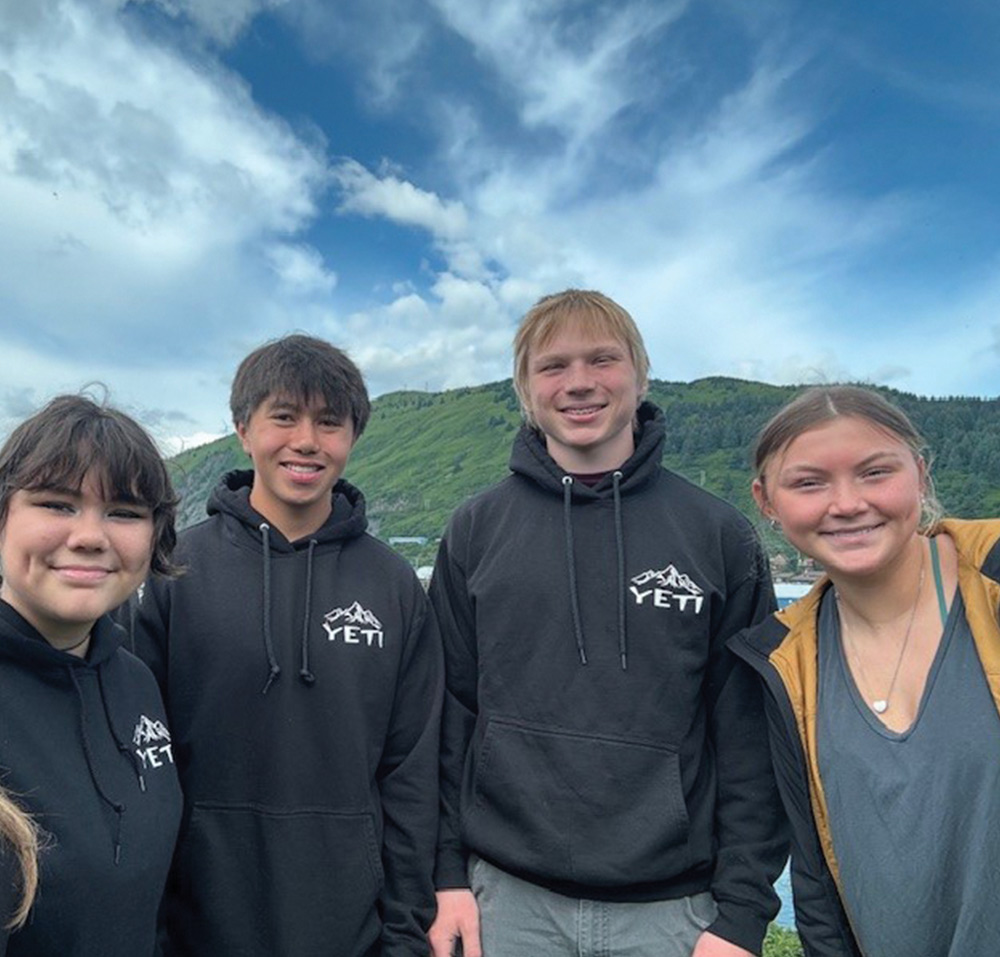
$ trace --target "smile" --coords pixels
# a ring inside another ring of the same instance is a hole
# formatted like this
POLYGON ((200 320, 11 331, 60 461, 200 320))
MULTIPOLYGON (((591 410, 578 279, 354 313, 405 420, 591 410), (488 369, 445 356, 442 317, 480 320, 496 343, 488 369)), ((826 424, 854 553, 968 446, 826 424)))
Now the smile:
POLYGON ((589 407, 571 408, 566 408, 561 410, 563 414, 574 416, 585 416, 592 415, 602 410, 603 406, 587 406, 589 407))
POLYGON ((300 474, 309 474, 321 471, 322 467, 316 464, 283 463, 283 467, 293 472, 300 474))
POLYGON ((87 583, 99 581, 103 580, 112 573, 110 569, 102 567, 90 566, 55 566, 53 570, 65 578, 75 582, 87 583))
POLYGON ((854 537, 866 535, 882 527, 883 522, 873 525, 828 531, 820 531, 821 535, 834 538, 841 538, 854 537))

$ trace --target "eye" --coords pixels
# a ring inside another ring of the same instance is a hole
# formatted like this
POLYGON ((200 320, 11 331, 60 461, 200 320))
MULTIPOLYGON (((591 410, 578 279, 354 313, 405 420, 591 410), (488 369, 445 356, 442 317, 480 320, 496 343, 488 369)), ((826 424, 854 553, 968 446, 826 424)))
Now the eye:
POLYGON ((116 506, 108 510, 108 515, 113 518, 128 521, 141 521, 150 517, 150 513, 148 509, 136 506, 116 506))
POLYGON ((893 473, 893 469, 888 466, 882 465, 867 469, 862 473, 862 477, 866 479, 876 479, 891 475, 893 473))
POLYGON ((813 477, 802 477, 791 481, 787 487, 797 490, 810 490, 818 488, 823 484, 820 479, 813 477))
POLYGON ((67 501, 55 499, 41 499, 34 502, 35 506, 55 512, 60 513, 71 513, 74 509, 73 505, 67 501))

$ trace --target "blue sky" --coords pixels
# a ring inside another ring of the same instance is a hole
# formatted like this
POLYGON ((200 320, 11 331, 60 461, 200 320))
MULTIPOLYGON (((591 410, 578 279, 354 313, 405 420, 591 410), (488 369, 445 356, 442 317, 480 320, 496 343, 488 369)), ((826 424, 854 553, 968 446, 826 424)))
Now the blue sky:
POLYGON ((685 381, 719 374, 779 383, 862 379, 925 395, 1000 395, 1000 8, 988 0, 817 3, 777 0, 313 0, 0 0, 0 433, 52 395, 99 380, 171 450, 227 431, 228 383, 241 356, 262 341, 295 329, 322 335, 345 347, 363 368, 372 391, 466 386, 509 376, 511 340, 518 318, 539 296, 571 285, 602 289, 628 307, 644 331, 657 378, 685 381))

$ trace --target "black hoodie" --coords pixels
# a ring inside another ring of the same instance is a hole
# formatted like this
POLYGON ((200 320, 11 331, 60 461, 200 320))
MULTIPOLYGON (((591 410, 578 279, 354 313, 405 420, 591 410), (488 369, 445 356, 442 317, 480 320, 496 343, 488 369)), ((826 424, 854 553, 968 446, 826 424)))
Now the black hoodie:
POLYGON ((3 783, 43 830, 38 896, 25 927, 9 935, 0 930, 0 953, 12 957, 150 957, 154 953, 157 910, 167 876, 181 812, 181 799, 161 696, 149 669, 120 646, 125 633, 106 616, 95 624, 85 659, 56 649, 7 603, 0 601, 0 773, 3 783))
POLYGON ((593 488, 572 479, 549 457, 541 434, 524 426, 514 443, 509 477, 456 510, 441 546, 430 591, 445 645, 447 682, 442 739, 442 822, 436 875, 438 888, 467 886, 466 859, 470 850, 515 875, 573 897, 625 901, 671 899, 710 889, 720 908, 710 931, 755 952, 779 903, 770 885, 780 873, 786 853, 785 831, 771 770, 761 696, 751 670, 724 648, 727 637, 768 615, 774 600, 765 562, 750 524, 730 506, 661 467, 664 416, 653 405, 642 404, 636 450, 627 462, 593 488))
POLYGON ((349 957, 380 952, 385 956, 426 954, 424 931, 433 914, 432 862, 437 822, 436 778, 442 669, 439 638, 422 589, 409 566, 387 546, 367 534, 363 495, 343 480, 335 486, 331 518, 311 537, 290 543, 249 506, 252 471, 226 475, 209 500, 209 519, 182 534, 178 553, 188 573, 165 587, 154 584, 140 602, 136 627, 139 653, 150 663, 165 693, 186 806, 179 847, 167 897, 168 953, 208 957, 257 954, 261 957, 349 957))

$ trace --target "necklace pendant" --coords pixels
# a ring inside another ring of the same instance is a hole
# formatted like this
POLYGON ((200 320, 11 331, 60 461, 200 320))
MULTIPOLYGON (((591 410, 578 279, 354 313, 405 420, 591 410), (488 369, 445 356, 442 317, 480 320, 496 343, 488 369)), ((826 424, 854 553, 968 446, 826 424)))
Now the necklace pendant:
POLYGON ((882 715, 887 709, 888 705, 888 701, 883 699, 872 701, 872 707, 875 712, 882 715))

